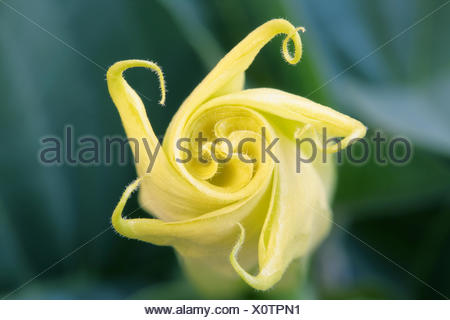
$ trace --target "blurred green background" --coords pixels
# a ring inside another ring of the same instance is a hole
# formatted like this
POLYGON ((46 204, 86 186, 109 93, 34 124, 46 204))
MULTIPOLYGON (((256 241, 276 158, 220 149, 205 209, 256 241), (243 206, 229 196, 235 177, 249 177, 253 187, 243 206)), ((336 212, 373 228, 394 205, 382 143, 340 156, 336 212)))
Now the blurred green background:
MULTIPOLYGON (((76 137, 84 135, 124 135, 119 116, 107 92, 104 69, 116 61, 131 58, 151 59, 163 67, 169 89, 167 107, 160 109, 158 86, 153 74, 142 69, 126 73, 132 85, 152 101, 145 101, 156 134, 162 134, 181 102, 224 54, 253 29, 271 18, 283 17, 308 29, 302 37, 305 51, 302 61, 295 67, 288 66, 280 56, 280 37, 262 50, 247 74, 247 86, 252 87, 273 87, 308 97, 359 119, 370 128, 369 137, 376 128, 391 136, 404 135, 414 143, 414 157, 406 166, 378 165, 372 160, 361 166, 339 165, 339 183, 334 204, 335 221, 366 244, 335 226, 330 235, 313 257, 301 298, 443 299, 421 281, 450 297, 450 91, 450 6, 439 0, 250 0, 70 1, 44 0, 0 0, 0 142, 0 295, 12 299, 35 299, 196 298, 195 294, 183 278, 172 249, 125 239, 108 229, 111 213, 124 188, 135 176, 134 164, 102 166, 41 166, 38 161, 41 137, 48 135, 62 136, 64 125, 73 124, 76 137), (402 266, 421 280, 415 278, 391 262, 402 266)), ((134 198, 126 208, 130 211, 138 206, 134 198)))

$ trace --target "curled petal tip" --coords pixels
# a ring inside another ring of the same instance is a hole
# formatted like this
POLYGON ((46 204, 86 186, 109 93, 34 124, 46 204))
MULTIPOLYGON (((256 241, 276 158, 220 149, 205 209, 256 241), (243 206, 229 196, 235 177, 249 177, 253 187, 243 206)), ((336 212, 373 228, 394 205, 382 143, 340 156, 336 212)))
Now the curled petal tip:
POLYGON ((123 72, 131 68, 139 67, 143 67, 151 70, 155 72, 158 77, 159 82, 160 86, 161 98, 159 102, 160 105, 164 105, 166 98, 166 88, 165 84, 164 75, 161 68, 154 62, 145 60, 132 59, 130 60, 126 60, 117 62, 110 67, 107 72, 107 82, 113 82, 117 80, 123 79, 123 72))
MULTIPOLYGON (((284 19, 275 19, 264 24, 252 32, 225 56, 182 104, 166 132, 162 151, 150 176, 148 164, 152 161, 149 155, 137 165, 139 178, 128 185, 113 213, 112 224, 115 230, 123 236, 160 245, 173 245, 188 265, 195 266, 196 279, 219 291, 197 267, 203 267, 221 282, 230 282, 228 277, 220 280, 221 275, 235 272, 250 286, 258 290, 267 290, 279 281, 293 260, 307 256, 328 231, 330 221, 317 218, 319 213, 330 215, 328 203, 334 182, 334 166, 317 162, 305 166, 301 175, 295 175, 291 164, 296 160, 289 156, 296 147, 296 138, 311 137, 320 149, 320 128, 325 127, 340 140, 343 149, 354 138, 363 137, 367 128, 360 122, 304 98, 269 88, 244 89, 244 74, 258 53, 271 39, 280 34, 284 35, 281 54, 289 64, 297 64, 302 56, 301 32, 306 32, 304 27, 296 27, 284 19), (182 164, 175 160, 183 153, 178 144, 183 139, 191 140, 203 131, 208 136, 201 149, 208 150, 208 161, 204 164, 195 157, 188 163, 182 164), (146 211, 151 212, 156 218, 127 219, 127 215, 122 215, 126 202, 144 178, 140 200, 146 211), (281 160, 280 165, 260 159, 259 142, 269 142, 273 137, 278 144, 276 154, 281 160), (221 157, 230 152, 232 156, 224 164, 212 158, 212 140, 221 138, 233 143, 228 150, 226 144, 217 144, 221 157), (239 150, 239 144, 247 139, 246 149, 239 150), (255 165, 243 161, 239 155, 248 160, 258 160, 255 165), (262 128, 268 128, 267 140, 263 135, 262 128), (253 267, 258 267, 258 271, 253 273, 253 267)), ((154 133, 141 98, 123 78, 123 72, 129 68, 143 67, 154 71, 158 76, 161 93, 159 104, 165 106, 166 89, 162 70, 156 63, 144 60, 126 60, 114 64, 107 72, 108 87, 112 98, 118 109, 128 137, 138 139, 149 138, 151 149, 159 150, 160 143, 154 133)), ((327 147, 327 152, 337 152, 337 144, 327 147)))
POLYGON ((259 274, 255 276, 249 273, 241 266, 237 260, 237 256, 244 243, 245 239, 245 230, 242 224, 238 223, 240 230, 240 235, 238 240, 232 250, 229 257, 231 265, 241 278, 250 286, 257 290, 261 290, 262 291, 270 289, 273 285, 279 281, 283 273, 278 270, 260 270, 259 274))
POLYGON ((287 62, 291 64, 295 64, 299 62, 302 56, 302 45, 300 37, 298 33, 300 29, 303 33, 305 29, 302 27, 298 27, 300 28, 294 28, 293 32, 287 35, 283 41, 282 46, 282 53, 284 58, 287 62), (292 40, 294 45, 294 55, 292 56, 290 52, 289 53, 288 44, 289 40, 292 40))
POLYGON ((113 212, 111 221, 114 228, 117 232, 126 236, 130 235, 128 228, 129 227, 126 222, 126 217, 124 218, 122 217, 122 213, 127 202, 132 193, 137 190, 143 178, 138 178, 131 183, 127 186, 119 201, 119 202, 113 212))

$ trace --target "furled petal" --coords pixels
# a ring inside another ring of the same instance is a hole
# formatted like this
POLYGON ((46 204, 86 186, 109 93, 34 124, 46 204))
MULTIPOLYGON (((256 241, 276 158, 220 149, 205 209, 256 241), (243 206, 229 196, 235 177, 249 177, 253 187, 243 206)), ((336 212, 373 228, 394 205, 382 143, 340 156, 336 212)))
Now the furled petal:
MULTIPOLYGON (((314 102, 306 98, 295 95, 275 89, 265 88, 256 88, 233 93, 216 98, 209 101, 196 110, 193 116, 194 118, 210 109, 222 106, 240 106, 250 108, 263 113, 271 117, 274 122, 281 121, 272 118, 275 117, 291 121, 283 123, 283 127, 287 125, 295 130, 304 127, 308 125, 309 130, 313 130, 316 135, 322 135, 323 129, 326 129, 327 138, 341 137, 340 146, 343 150, 353 139, 364 137, 367 128, 360 122, 354 119, 327 107, 314 102)), ((338 144, 328 144, 328 150, 330 153, 338 151, 338 144)), ((318 140, 317 147, 322 147, 322 141, 318 140)))
POLYGON ((178 151, 173 147, 176 145, 176 139, 180 137, 188 119, 195 110, 199 107, 207 100, 223 93, 228 93, 235 90, 223 90, 224 87, 228 88, 239 89, 239 85, 234 84, 230 86, 230 82, 239 83, 243 86, 243 74, 251 64, 261 49, 273 38, 279 34, 286 34, 282 47, 282 51, 284 59, 291 64, 295 64, 300 60, 302 53, 302 45, 298 30, 303 28, 296 28, 286 20, 282 19, 275 19, 267 22, 256 29, 246 37, 228 53, 202 81, 182 104, 179 110, 172 120, 166 133, 164 144, 167 148, 168 155, 171 157, 178 151), (288 50, 288 40, 292 40, 294 47, 294 56, 291 56, 288 50))
POLYGON ((347 146, 353 138, 362 137, 366 129, 361 123, 338 112, 304 98, 273 89, 244 89, 244 73, 263 46, 279 33, 286 34, 282 47, 282 54, 287 62, 294 64, 301 59, 302 45, 296 28, 285 20, 277 19, 265 23, 251 33, 226 55, 185 100, 172 120, 166 133, 163 145, 155 159, 145 151, 149 148, 155 153, 159 146, 140 98, 122 77, 127 68, 144 67, 155 71, 159 77, 163 102, 165 98, 164 80, 161 69, 151 61, 129 60, 116 63, 108 71, 107 77, 110 94, 119 112, 128 137, 139 140, 140 158, 137 167, 138 179, 127 187, 112 215, 113 226, 123 236, 156 244, 173 246, 179 254, 189 273, 198 280, 212 275, 216 282, 228 283, 237 274, 250 285, 261 290, 268 289, 279 281, 292 260, 308 255, 329 229, 329 205, 334 183, 334 165, 329 161, 325 163, 318 160, 311 163, 303 163, 301 173, 296 173, 296 137, 312 137, 321 146, 325 137, 322 130, 326 129, 328 138, 341 138, 340 142, 324 146, 325 151, 331 153, 347 146), (122 215, 127 199, 140 185, 139 204, 158 219, 145 218, 128 219, 122 215), (213 162, 213 155, 225 156, 227 144, 212 144, 215 139, 231 140, 231 155, 226 163, 213 162), (279 142, 273 150, 279 162, 269 157, 263 162, 264 154, 259 146, 279 138, 279 142), (178 143, 180 138, 188 140, 185 146, 193 155, 189 162, 177 161, 186 157, 178 143), (205 138, 201 152, 196 152, 194 140, 201 133, 205 138), (293 57, 288 51, 287 44, 291 39, 294 46, 293 57), (241 151, 236 145, 244 139, 249 141, 241 151), (243 160, 257 160, 250 163, 243 160))
MULTIPOLYGON (((295 154, 296 145, 294 139, 285 136, 278 130, 277 135, 280 139, 279 149, 276 153, 280 163, 275 170, 270 204, 259 240, 258 251, 259 271, 256 276, 249 274, 238 262, 237 257, 239 249, 244 244, 246 229, 240 224, 241 234, 230 256, 230 260, 234 268, 248 284, 257 289, 266 290, 278 282, 292 260, 307 255, 317 244, 327 232, 330 224, 330 210, 328 204, 326 185, 313 164, 304 164, 300 173, 296 173, 295 154)), ((331 162, 325 166, 334 166, 331 162)))
POLYGON ((160 80, 162 96, 161 103, 164 103, 165 93, 164 81, 161 69, 152 62, 141 60, 126 60, 114 64, 108 71, 107 75, 108 89, 121 117, 128 139, 134 139, 138 142, 139 158, 136 166, 139 177, 145 176, 145 184, 154 199, 159 201, 153 201, 151 206, 147 203, 143 203, 144 207, 166 220, 176 220, 195 217, 209 209, 211 206, 200 201, 191 201, 199 198, 198 193, 186 180, 181 177, 168 160, 165 153, 161 150, 156 158, 150 175, 145 175, 151 163, 147 148, 154 152, 158 149, 159 142, 150 124, 142 101, 135 91, 130 87, 123 77, 123 72, 129 68, 144 67, 156 71, 160 80))

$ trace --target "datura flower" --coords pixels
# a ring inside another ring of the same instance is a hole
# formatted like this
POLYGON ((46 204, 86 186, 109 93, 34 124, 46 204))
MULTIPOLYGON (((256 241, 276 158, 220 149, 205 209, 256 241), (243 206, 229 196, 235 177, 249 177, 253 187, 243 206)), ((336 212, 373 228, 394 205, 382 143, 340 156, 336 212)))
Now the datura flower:
MULTIPOLYGON (((335 175, 333 161, 324 161, 322 154, 309 162, 303 161, 299 170, 298 146, 300 138, 310 137, 324 154, 336 152, 339 148, 345 148, 353 139, 363 137, 367 129, 358 121, 305 98, 271 88, 244 89, 244 73, 261 49, 278 34, 286 34, 281 48, 284 59, 291 64, 299 63, 302 53, 302 43, 297 29, 284 19, 275 19, 263 24, 248 35, 223 58, 186 99, 172 119, 156 158, 142 152, 136 165, 138 178, 127 187, 112 215, 112 225, 120 235, 158 245, 173 246, 190 276, 203 287, 223 288, 241 278, 250 286, 259 290, 266 290, 278 282, 294 259, 306 258, 328 232, 331 223, 329 202, 332 194, 335 175), (141 206, 156 218, 126 218, 121 215, 129 196, 140 186, 139 201, 141 206), (231 142, 232 149, 227 161, 214 161, 213 152, 220 155, 228 147, 224 139, 231 142), (336 138, 334 143, 327 143, 323 149, 324 129, 329 138, 336 138), (201 132, 205 138, 201 143, 201 151, 197 152, 197 138, 201 132), (259 145, 271 145, 270 157, 259 145), (192 160, 186 161, 186 151, 192 151, 192 160), (214 148, 211 143, 216 139, 223 139, 214 148), (293 53, 289 52, 288 44, 292 41, 293 53), (239 141, 246 141, 240 148, 236 147, 239 141)), ((159 150, 159 142, 153 131, 141 99, 123 78, 123 72, 129 68, 143 67, 156 72, 161 86, 161 105, 165 100, 165 85, 161 69, 153 62, 141 60, 128 60, 115 63, 107 72, 107 81, 110 95, 119 112, 127 136, 138 141, 141 149, 159 150)), ((299 150, 306 154, 313 155, 312 147, 302 143, 299 150)))

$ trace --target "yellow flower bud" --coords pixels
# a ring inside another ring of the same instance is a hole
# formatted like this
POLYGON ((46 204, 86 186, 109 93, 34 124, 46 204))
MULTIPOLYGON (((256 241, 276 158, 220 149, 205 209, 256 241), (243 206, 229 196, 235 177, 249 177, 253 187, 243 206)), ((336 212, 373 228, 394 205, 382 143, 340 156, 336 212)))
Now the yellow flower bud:
MULTIPOLYGON (((286 34, 282 47, 283 58, 290 64, 296 64, 302 56, 302 44, 297 29, 286 20, 276 19, 265 23, 252 32, 227 54, 185 100, 169 125, 160 151, 154 159, 142 152, 136 167, 139 178, 127 187, 112 216, 112 223, 116 231, 126 237, 175 248, 188 272, 197 283, 206 278, 212 290, 225 290, 239 277, 255 289, 265 290, 277 283, 293 260, 307 256, 327 234, 330 226, 330 202, 334 180, 334 166, 331 161, 323 162, 321 156, 310 162, 302 163, 299 171, 296 138, 311 137, 320 147, 323 127, 327 130, 327 136, 341 138, 340 142, 325 148, 328 153, 336 152, 339 146, 345 148, 353 138, 364 137, 366 129, 359 121, 302 97, 270 88, 244 89, 244 73, 260 50, 277 34, 286 34), (121 216, 127 200, 140 185, 139 199, 141 206, 156 218, 127 219, 121 216), (200 142, 201 152, 197 152, 196 138, 201 132, 206 141, 200 142), (186 154, 180 146, 192 152, 192 159, 186 162, 186 154), (293 41, 294 55, 289 54, 288 41, 293 41), (274 141, 271 151, 274 158, 264 151, 274 141), (181 137, 186 139, 184 144, 178 144, 181 137), (220 143, 213 142, 221 137, 220 143)), ((155 63, 142 60, 128 60, 116 63, 108 70, 107 77, 109 92, 120 114, 127 136, 139 140, 140 149, 144 150, 144 139, 152 151, 160 145, 153 131, 141 99, 122 77, 127 68, 144 67, 156 72, 160 81, 163 105, 165 98, 165 89, 162 71, 155 63)), ((300 149, 308 153, 306 146, 300 149)))

